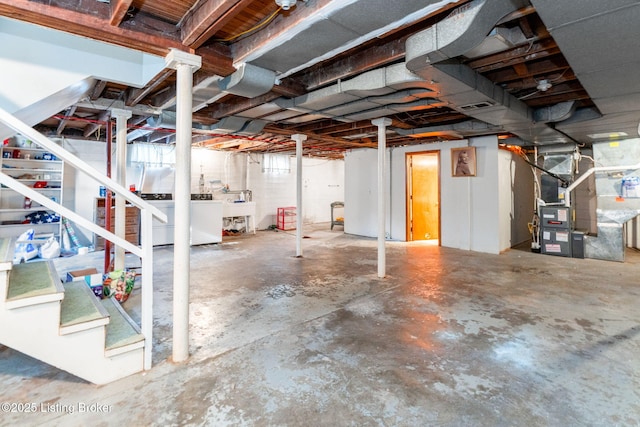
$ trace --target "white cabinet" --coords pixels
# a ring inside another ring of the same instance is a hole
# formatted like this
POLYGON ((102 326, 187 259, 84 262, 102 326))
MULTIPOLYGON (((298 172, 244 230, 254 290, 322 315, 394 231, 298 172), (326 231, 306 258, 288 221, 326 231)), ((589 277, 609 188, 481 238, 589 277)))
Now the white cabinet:
MULTIPOLYGON (((1 155, 0 160, 3 173, 16 179, 23 184, 34 189, 43 195, 59 203, 62 199, 63 162, 56 159, 54 155, 35 146, 11 146, 3 145, 0 151, 1 155)), ((59 239, 61 231, 61 225, 60 216, 53 212, 9 188, 3 187, 0 190, 0 237, 7 237, 18 236, 28 229, 33 229, 36 237, 44 238, 53 235, 59 239)))
POLYGON ((217 243, 222 241, 222 201, 217 200, 207 201, 204 200, 200 201, 191 201, 191 245, 207 244, 212 243, 217 243))
MULTIPOLYGON (((199 201, 194 201, 191 201, 191 226, 190 245, 196 245, 222 242, 222 201, 207 201, 203 200, 199 201)), ((152 226, 153 239, 153 245, 165 245, 174 243, 175 221, 175 201, 171 200, 166 200, 158 201, 146 200, 152 205, 167 215, 168 221, 164 224, 154 218, 152 226)))

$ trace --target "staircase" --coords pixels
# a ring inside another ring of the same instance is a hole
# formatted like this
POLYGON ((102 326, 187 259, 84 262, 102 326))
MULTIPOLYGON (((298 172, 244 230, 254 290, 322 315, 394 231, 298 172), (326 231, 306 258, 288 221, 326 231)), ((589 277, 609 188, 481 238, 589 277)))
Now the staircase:
POLYGON ((12 264, 15 245, 15 239, 0 239, 0 326, 0 343, 72 374, 94 384, 105 384, 144 370, 144 337, 137 326, 114 299, 99 300, 84 281, 62 283, 51 261, 12 264))

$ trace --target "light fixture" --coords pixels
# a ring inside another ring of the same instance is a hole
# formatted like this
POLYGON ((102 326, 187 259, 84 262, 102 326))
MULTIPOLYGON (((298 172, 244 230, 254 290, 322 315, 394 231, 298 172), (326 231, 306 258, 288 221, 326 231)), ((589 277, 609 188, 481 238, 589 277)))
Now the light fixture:
POLYGON ((537 89, 540 91, 544 92, 548 90, 552 87, 552 84, 546 79, 542 79, 538 82, 537 89))
POLYGON ((296 5, 297 0, 275 0, 276 4, 279 6, 284 10, 288 10, 296 5))

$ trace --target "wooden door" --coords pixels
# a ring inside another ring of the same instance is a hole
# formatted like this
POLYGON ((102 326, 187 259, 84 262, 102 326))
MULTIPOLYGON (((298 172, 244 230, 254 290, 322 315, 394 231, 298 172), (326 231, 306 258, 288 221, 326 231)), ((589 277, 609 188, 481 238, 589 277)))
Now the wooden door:
POLYGON ((421 153, 407 153, 407 241, 426 240, 440 240, 440 194, 439 173, 440 169, 439 152, 425 152, 421 153))

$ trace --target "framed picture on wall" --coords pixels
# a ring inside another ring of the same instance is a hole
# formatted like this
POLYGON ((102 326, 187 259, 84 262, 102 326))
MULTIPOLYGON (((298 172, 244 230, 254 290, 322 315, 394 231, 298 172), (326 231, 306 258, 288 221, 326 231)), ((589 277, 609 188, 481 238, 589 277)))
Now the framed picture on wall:
POLYGON ((457 177, 476 176, 476 151, 475 147, 464 147, 460 148, 451 148, 452 176, 457 177))

